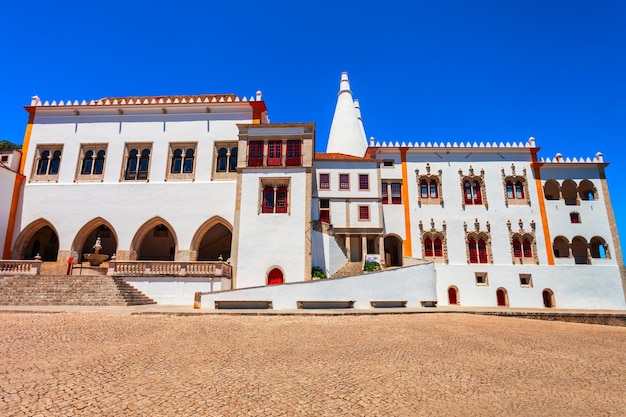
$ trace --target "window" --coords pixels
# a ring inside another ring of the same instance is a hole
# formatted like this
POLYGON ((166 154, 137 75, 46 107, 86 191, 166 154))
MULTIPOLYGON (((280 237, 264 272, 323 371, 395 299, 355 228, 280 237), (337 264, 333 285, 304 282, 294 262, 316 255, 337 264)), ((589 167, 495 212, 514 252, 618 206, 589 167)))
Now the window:
POLYGON ((78 181, 101 181, 103 177, 107 145, 105 144, 86 144, 81 146, 79 164, 75 180, 78 181))
POLYGON ((261 183, 261 196, 260 213, 289 213, 288 209, 289 207, 289 179, 264 179, 261 183))
POLYGON ((301 140, 288 140, 287 145, 286 166, 298 166, 302 165, 301 150, 301 140))
POLYGON ((349 178, 349 174, 339 174, 339 189, 342 190, 349 190, 350 188, 349 178))
POLYGON ((482 205, 481 180, 465 180, 463 185, 464 193, 464 201, 466 205, 482 205))
POLYGON ((39 145, 36 150, 34 169, 31 181, 57 181, 59 172, 63 145, 39 145))
POLYGON ((166 176, 167 180, 176 179, 194 179, 195 153, 196 143, 170 143, 170 167, 166 176))
POLYGON ((328 199, 320 199, 319 202, 320 213, 319 216, 320 221, 324 223, 330 223, 330 203, 328 199))
POLYGON ((487 242, 484 237, 480 236, 483 234, 476 236, 469 236, 467 242, 469 263, 489 263, 489 253, 490 249, 487 242))
POLYGON ((577 212, 570 212, 570 219, 571 223, 576 224, 582 223, 581 222, 580 214, 577 212))
POLYGON ((215 151, 214 176, 213 174, 214 179, 234 179, 237 171, 238 148, 237 142, 215 142, 215 146, 214 153, 215 151))
POLYGON ((282 141, 268 141, 268 147, 267 166, 282 166, 282 141))
POLYGON ((324 190, 329 190, 330 188, 330 175, 326 173, 323 173, 319 174, 319 189, 324 190))
POLYGON ((476 285, 481 286, 488 286, 488 274, 485 272, 476 272, 475 275, 475 279, 476 285))
POLYGON ((391 168, 394 167, 394 160, 385 159, 387 160, 383 160, 383 167, 391 168))
POLYGON ((382 182, 382 204, 402 204, 402 184, 399 182, 382 182), (391 195, 391 200, 389 199, 389 195, 391 195))
POLYGON ((430 237, 426 237, 424 240, 424 257, 443 257, 443 247, 441 238, 437 237, 433 239, 430 237))
POLYGON ((532 275, 530 274, 519 274, 520 284, 521 287, 526 288, 532 288, 533 286, 532 279, 532 275))
POLYGON ((149 174, 151 144, 126 144, 126 158, 123 179, 127 181, 131 181, 135 180, 140 181, 144 181, 148 180, 149 174))
POLYGON ((506 181, 506 194, 508 200, 512 200, 519 199, 517 200, 525 199, 524 188, 522 181, 506 181))
POLYGON ((358 207, 359 217, 359 221, 369 221, 370 219, 370 215, 369 206, 367 205, 359 205, 358 207))
POLYGON ((369 174, 359 174, 359 190, 360 190, 364 191, 369 190, 369 174))
POLYGON ((248 144, 248 166, 250 167, 263 166, 263 141, 249 141, 248 144))
POLYGON ((515 258, 533 258, 533 253, 530 238, 526 237, 521 238, 519 237, 513 237, 513 254, 515 258))

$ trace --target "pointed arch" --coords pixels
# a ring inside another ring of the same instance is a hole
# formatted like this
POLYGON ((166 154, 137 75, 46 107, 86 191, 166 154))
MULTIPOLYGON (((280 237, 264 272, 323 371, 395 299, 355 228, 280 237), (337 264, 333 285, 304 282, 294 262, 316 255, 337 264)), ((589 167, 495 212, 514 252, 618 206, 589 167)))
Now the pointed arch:
MULTIPOLYGON (((20 232, 16 240, 11 253, 11 259, 33 259, 36 254, 31 253, 34 242, 33 238, 34 238, 36 234, 46 227, 50 229, 54 238, 55 242, 47 242, 52 244, 52 246, 49 245, 49 256, 47 260, 57 260, 59 247, 59 235, 57 230, 49 220, 43 218, 39 218, 28 225, 20 232), (56 252, 53 247, 56 242, 56 252)), ((39 252, 46 249, 46 243, 39 240, 39 249, 38 253, 45 258, 44 253, 39 252)))
POLYGON ((139 228, 132 239, 130 247, 130 260, 137 260, 141 256, 140 251, 143 242, 150 232, 161 226, 165 226, 170 233, 173 240, 173 246, 170 250, 170 257, 173 259, 177 251, 178 245, 178 240, 174 229, 169 222, 159 216, 157 216, 148 220, 141 226, 139 228))
MULTIPOLYGON (((110 222, 101 217, 97 217, 84 224, 82 228, 77 233, 71 245, 71 251, 79 253, 79 258, 82 259, 83 250, 85 246, 89 246, 95 242, 95 235, 101 234, 107 232, 103 229, 99 234, 97 229, 102 229, 103 225, 107 229, 110 234, 111 242, 106 242, 107 244, 103 244, 104 247, 102 252, 112 256, 117 250, 118 238, 117 234, 110 222), (92 234, 92 239, 89 239, 92 234)), ((104 242, 109 239, 105 236, 101 236, 104 242)))
POLYGON ((228 248, 227 253, 220 253, 226 261, 230 256, 230 250, 232 242, 232 238, 233 226, 224 218, 216 215, 206 221, 198 228, 193 237, 191 242, 190 249, 193 255, 192 256, 194 260, 200 260, 203 256, 201 254, 203 241, 208 233, 217 226, 219 228, 224 228, 230 235, 230 240, 228 243, 228 248))

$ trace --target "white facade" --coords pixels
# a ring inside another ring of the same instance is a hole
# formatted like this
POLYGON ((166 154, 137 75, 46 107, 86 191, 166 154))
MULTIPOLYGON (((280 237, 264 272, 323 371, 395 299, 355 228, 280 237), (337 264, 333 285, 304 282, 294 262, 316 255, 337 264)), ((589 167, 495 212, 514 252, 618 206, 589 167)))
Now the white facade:
POLYGON ((13 235, 12 231, 19 204, 19 194, 23 177, 18 174, 21 160, 21 151, 7 150, 5 151, 0 151, 0 248, 7 258, 10 251, 10 245, 13 235))
MULTIPOLYGON (((230 261, 233 279, 219 280, 219 289, 258 288, 245 293, 261 296, 271 284, 310 281, 312 267, 319 267, 330 276, 373 255, 387 268, 414 265, 417 258, 432 262, 435 268, 417 268, 424 289, 433 286, 439 305, 612 309, 625 309, 624 284, 620 270, 623 262, 601 154, 587 160, 538 160, 536 140, 513 144, 477 143, 366 143, 359 107, 353 101, 346 73, 342 77, 336 111, 326 153, 315 154, 315 125, 311 123, 269 124, 260 94, 249 100, 227 95, 103 99, 89 103, 41 103, 37 97, 27 109, 32 114, 25 142, 26 157, 22 212, 18 212, 11 257, 25 260, 40 253, 49 265, 64 266, 67 259, 91 251, 96 236, 102 236, 104 254, 115 255, 117 261, 230 261)), ((132 278, 134 284, 165 304, 187 301, 195 291, 215 291, 217 284, 190 278, 152 279, 132 278)), ((324 299, 314 285, 292 287, 291 300, 307 291, 324 299)), ((331 291, 346 284, 322 284, 331 291)), ((229 299, 244 293, 232 292, 229 299)))

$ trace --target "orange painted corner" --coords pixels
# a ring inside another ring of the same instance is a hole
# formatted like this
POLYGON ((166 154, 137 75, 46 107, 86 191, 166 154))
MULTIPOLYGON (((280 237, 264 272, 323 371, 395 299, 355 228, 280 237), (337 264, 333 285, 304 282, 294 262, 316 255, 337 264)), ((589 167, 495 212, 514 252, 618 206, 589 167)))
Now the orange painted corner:
POLYGON ((408 170, 406 160, 407 148, 401 148, 400 151, 401 155, 402 175, 403 184, 402 187, 402 195, 404 211, 405 229, 404 256, 411 257, 412 255, 412 237, 411 233, 410 210, 410 205, 408 187, 408 170))

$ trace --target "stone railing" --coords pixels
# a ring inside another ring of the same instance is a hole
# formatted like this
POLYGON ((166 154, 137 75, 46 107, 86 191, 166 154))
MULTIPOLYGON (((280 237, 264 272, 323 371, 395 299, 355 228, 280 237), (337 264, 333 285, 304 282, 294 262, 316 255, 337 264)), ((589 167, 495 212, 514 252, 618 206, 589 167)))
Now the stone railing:
POLYGON ((40 273, 42 261, 40 260, 0 260, 0 276, 23 275, 39 275, 40 273))
POLYGON ((232 274, 232 266, 228 263, 219 261, 211 262, 192 262, 148 261, 109 261, 109 267, 107 275, 122 276, 177 276, 200 277, 218 277, 231 278, 232 274))

